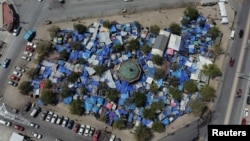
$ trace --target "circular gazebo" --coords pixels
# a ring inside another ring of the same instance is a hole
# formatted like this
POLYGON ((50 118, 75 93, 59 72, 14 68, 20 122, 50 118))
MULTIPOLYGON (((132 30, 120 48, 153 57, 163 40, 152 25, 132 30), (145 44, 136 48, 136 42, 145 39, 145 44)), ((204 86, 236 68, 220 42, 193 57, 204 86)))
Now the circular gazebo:
POLYGON ((124 62, 123 62, 120 67, 119 70, 119 74, 122 80, 124 80, 130 83, 131 83, 139 79, 141 74, 141 69, 139 65, 135 62, 131 60, 128 61, 124 62))

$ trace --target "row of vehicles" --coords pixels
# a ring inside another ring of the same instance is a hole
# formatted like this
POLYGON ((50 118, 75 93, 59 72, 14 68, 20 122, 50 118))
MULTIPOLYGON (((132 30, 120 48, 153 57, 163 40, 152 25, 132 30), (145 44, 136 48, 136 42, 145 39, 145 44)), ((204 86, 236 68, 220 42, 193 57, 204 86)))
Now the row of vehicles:
POLYGON ((13 86, 16 87, 18 86, 18 82, 19 82, 22 76, 22 75, 25 71, 25 69, 23 67, 19 66, 15 66, 15 70, 13 72, 9 77, 9 82, 8 83, 13 86))

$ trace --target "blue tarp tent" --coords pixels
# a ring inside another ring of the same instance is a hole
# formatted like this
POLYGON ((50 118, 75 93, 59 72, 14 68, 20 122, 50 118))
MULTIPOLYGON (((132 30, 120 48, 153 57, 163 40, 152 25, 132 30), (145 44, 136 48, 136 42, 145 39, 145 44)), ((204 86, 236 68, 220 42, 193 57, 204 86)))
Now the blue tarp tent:
POLYGON ((72 97, 70 96, 71 97, 64 98, 63 102, 66 104, 70 104, 72 101, 72 97))

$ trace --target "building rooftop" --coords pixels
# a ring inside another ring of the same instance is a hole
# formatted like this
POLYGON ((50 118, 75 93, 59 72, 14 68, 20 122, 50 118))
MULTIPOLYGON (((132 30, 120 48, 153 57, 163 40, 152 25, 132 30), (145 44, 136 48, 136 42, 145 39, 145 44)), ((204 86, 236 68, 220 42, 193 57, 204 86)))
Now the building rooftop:
POLYGON ((134 81, 138 80, 138 77, 139 79, 141 73, 141 69, 139 65, 135 62, 131 60, 128 60, 130 61, 123 62, 120 67, 119 72, 121 78, 126 81, 130 82, 134 82, 134 81))

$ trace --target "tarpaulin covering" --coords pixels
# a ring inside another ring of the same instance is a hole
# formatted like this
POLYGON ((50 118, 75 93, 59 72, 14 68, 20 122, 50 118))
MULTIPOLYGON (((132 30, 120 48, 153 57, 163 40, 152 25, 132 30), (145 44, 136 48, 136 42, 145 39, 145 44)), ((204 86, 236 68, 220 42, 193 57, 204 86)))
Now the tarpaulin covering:
POLYGON ((64 101, 63 99, 64 104, 70 104, 72 102, 73 98, 70 96, 71 97, 64 98, 64 101))

